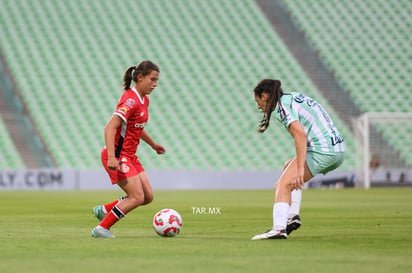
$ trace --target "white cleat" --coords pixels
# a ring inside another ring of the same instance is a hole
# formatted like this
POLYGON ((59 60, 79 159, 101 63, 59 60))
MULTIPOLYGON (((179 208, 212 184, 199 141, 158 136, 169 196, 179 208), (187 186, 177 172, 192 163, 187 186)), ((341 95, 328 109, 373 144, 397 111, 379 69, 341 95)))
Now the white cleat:
POLYGON ((92 237, 97 238, 115 238, 115 236, 109 231, 111 230, 98 226, 92 230, 92 237))
POLYGON ((287 239, 288 236, 287 235, 286 230, 279 230, 281 231, 275 230, 269 230, 266 232, 261 234, 255 235, 255 236, 251 238, 251 240, 255 240, 270 239, 287 239))

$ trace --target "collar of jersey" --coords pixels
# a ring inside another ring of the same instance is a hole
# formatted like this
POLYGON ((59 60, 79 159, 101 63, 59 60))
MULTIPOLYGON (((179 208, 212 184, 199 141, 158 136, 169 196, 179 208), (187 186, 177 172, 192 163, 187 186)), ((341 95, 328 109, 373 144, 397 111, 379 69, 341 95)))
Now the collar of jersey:
POLYGON ((143 103, 144 105, 144 98, 142 98, 135 87, 130 88, 135 92, 139 99, 142 105, 143 103))

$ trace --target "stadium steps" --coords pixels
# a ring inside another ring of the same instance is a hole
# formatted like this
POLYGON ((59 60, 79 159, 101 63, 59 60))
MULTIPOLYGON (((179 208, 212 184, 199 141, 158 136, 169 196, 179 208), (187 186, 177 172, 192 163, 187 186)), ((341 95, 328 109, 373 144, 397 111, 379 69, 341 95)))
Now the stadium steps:
POLYGON ((3 168, 10 168, 14 169, 27 167, 32 168, 46 167, 52 165, 45 159, 49 156, 43 154, 40 148, 44 147, 39 141, 38 134, 34 135, 31 121, 29 121, 27 115, 16 94, 17 90, 13 88, 13 84, 9 77, 10 73, 6 72, 6 68, 3 64, 3 58, 0 58, 0 89, 1 93, 0 97, 1 133, 0 166, 3 168))
POLYGON ((408 0, 395 1, 389 5, 385 0, 369 0, 317 1, 312 4, 306 1, 299 0, 294 2, 288 1, 282 1, 296 24, 319 53, 321 57, 330 70, 334 71, 337 78, 358 104, 364 112, 389 112, 394 111, 407 112, 412 111, 412 102, 403 98, 409 94, 412 85, 411 70, 409 63, 412 40, 409 34, 412 23, 412 6, 408 0), (378 98, 375 102, 372 98, 378 98))
MULTIPOLYGON (((287 46, 291 51, 307 74, 319 89, 323 96, 333 107, 348 127, 353 130, 352 120, 363 112, 359 106, 359 103, 351 98, 350 94, 345 90, 336 78, 334 72, 327 68, 329 67, 323 63, 321 58, 322 54, 319 54, 319 50, 312 48, 305 38, 304 32, 296 27, 290 15, 285 8, 283 1, 259 0, 257 2, 273 25, 287 46)), ((397 150, 390 140, 386 139, 385 135, 373 126, 370 129, 371 138, 375 140, 372 150, 377 151, 383 155, 383 161, 388 161, 397 166, 407 166, 408 155, 397 150)), ((342 54, 337 55, 342 57, 342 54)))
MULTIPOLYGON (((0 167, 3 169, 11 168, 12 169, 25 168, 25 163, 19 154, 18 149, 15 145, 15 141, 12 139, 13 133, 9 133, 9 129, 6 124, 7 123, 7 119, 3 122, 4 117, 3 115, 4 113, 2 109, 1 113, 2 119, 0 119, 0 136, 1 140, 0 149, 0 167)), ((0 105, 2 100, 0 98, 0 105)))
MULTIPOLYGON (((326 67, 332 73, 339 85, 344 89, 360 112, 412 112, 412 101, 405 99, 412 86, 411 70, 407 62, 412 40, 407 31, 412 24, 410 14, 412 7, 408 1, 399 1, 388 6, 386 1, 326 1, 322 0, 315 3, 300 0, 292 2, 285 0, 277 0, 287 11, 288 16, 299 29, 326 67)), ((377 141, 372 149, 382 156, 384 162, 401 166, 409 165, 412 159, 412 155, 403 153, 405 146, 399 143, 394 135, 386 133, 387 129, 375 127, 371 127, 371 137, 377 141)), ((410 134, 411 127, 405 126, 399 135, 406 135, 410 134)), ((350 104, 348 108, 352 113, 350 104)))
POLYGON ((274 0, 256 0, 282 39, 295 57, 306 73, 317 87, 322 94, 333 107, 348 127, 352 128, 351 118, 357 116, 362 112, 346 91, 340 86, 333 74, 322 62, 317 53, 307 42, 303 33, 297 29, 282 3, 282 1, 274 0))

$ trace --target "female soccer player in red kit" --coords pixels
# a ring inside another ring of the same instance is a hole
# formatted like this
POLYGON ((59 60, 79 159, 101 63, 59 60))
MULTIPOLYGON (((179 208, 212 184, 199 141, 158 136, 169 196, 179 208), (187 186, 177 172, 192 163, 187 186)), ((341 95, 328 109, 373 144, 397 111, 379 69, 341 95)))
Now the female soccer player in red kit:
POLYGON ((144 128, 148 118, 149 95, 157 85, 160 72, 158 66, 150 61, 144 61, 135 66, 131 66, 125 71, 123 79, 123 85, 124 91, 118 103, 115 111, 113 115, 109 120, 104 129, 104 136, 106 147, 102 149, 101 156, 102 164, 108 173, 111 180, 112 184, 117 184, 126 194, 126 195, 110 203, 95 207, 92 211, 100 221, 99 225, 92 230, 92 236, 98 238, 113 238, 110 228, 120 219, 132 210, 140 206, 150 203, 153 199, 153 192, 148 178, 145 173, 144 169, 136 155, 137 148, 141 139, 149 145, 159 154, 164 154, 166 151, 164 147, 155 142, 144 128), (133 80, 134 86, 130 87, 133 80))

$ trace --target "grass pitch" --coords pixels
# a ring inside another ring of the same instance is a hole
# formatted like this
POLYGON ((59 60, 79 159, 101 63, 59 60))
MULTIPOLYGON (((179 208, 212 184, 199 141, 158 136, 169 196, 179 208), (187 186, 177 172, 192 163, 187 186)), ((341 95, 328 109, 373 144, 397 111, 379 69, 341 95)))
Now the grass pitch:
POLYGON ((352 189, 336 190, 304 190, 301 214, 303 225, 286 240, 250 241, 251 236, 265 231, 271 226, 273 195, 271 190, 205 191, 155 191, 155 201, 150 205, 136 209, 114 226, 111 231, 118 237, 114 239, 97 239, 89 237, 91 230, 97 223, 90 210, 96 205, 111 201, 121 195, 121 191, 35 192, 7 191, 0 192, 0 272, 60 272, 99 272, 255 272, 375 272, 412 272, 412 189, 387 189, 359 190, 352 189), (151 224, 153 215, 159 210, 168 207, 176 209, 183 216, 184 226, 181 234, 174 238, 161 238, 154 233, 151 224))

